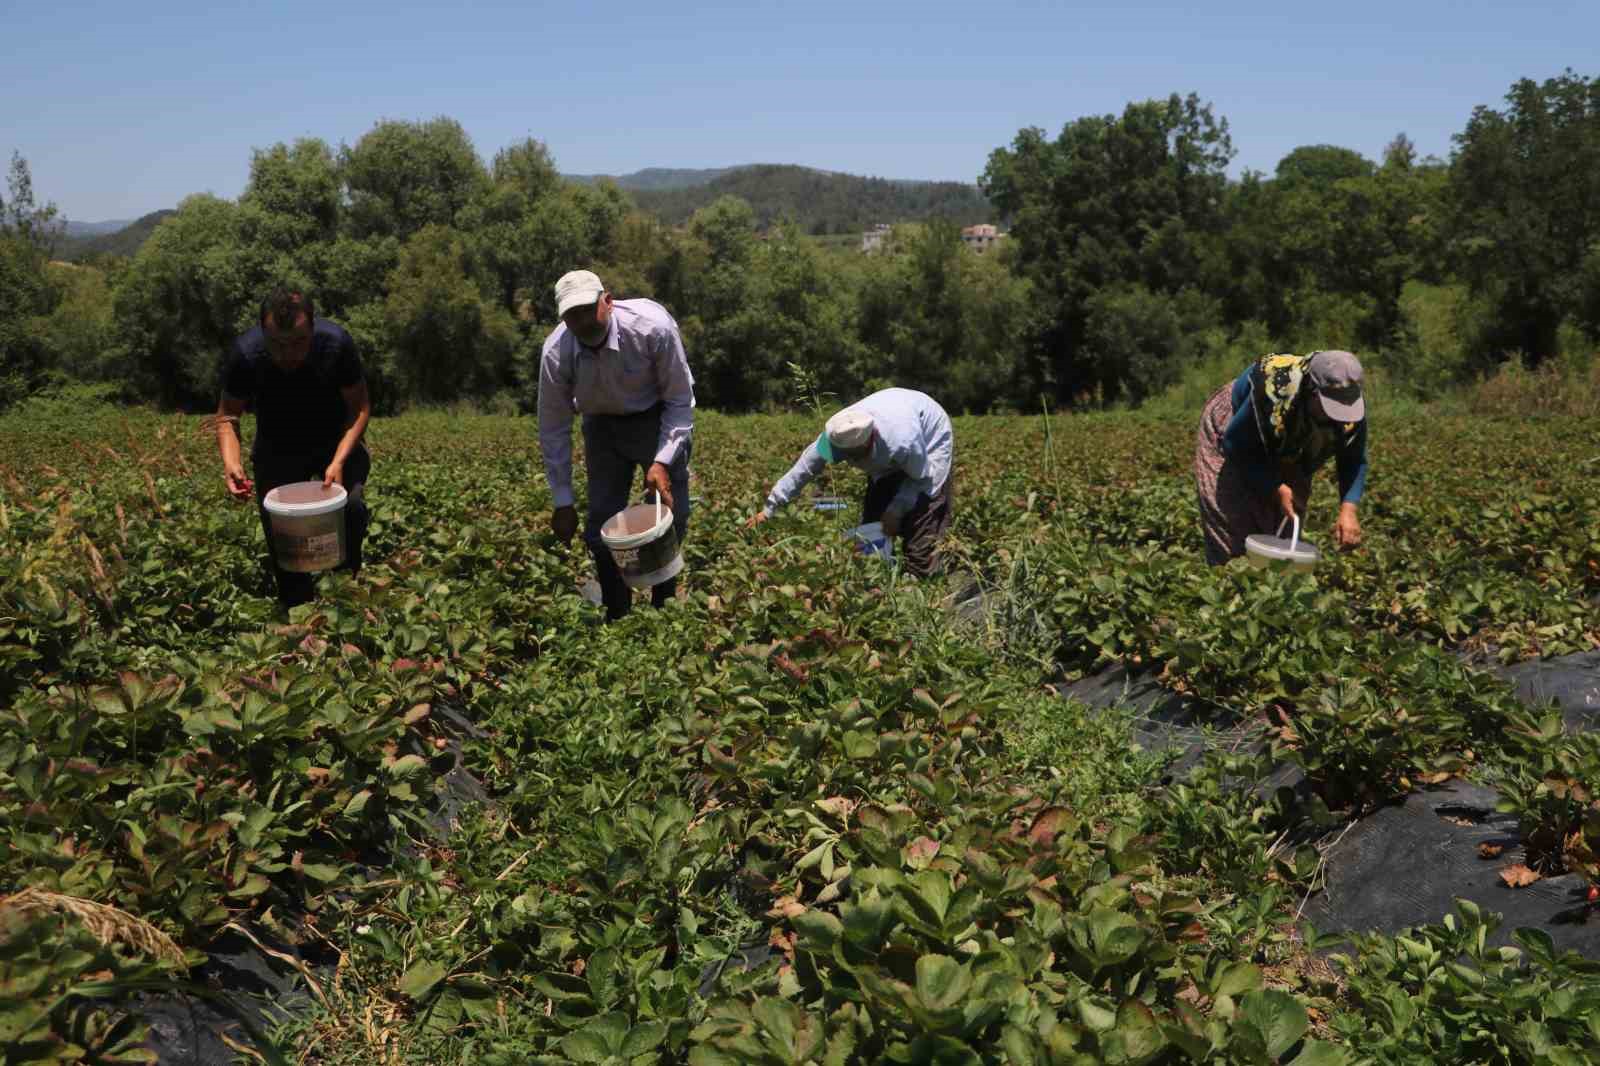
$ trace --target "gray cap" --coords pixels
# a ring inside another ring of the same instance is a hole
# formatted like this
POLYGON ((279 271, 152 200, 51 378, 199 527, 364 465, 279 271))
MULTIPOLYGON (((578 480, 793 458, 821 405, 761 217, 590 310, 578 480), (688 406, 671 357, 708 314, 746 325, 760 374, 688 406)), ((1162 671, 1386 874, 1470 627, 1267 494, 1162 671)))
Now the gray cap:
POLYGON ((1311 353, 1307 366, 1307 374, 1316 392, 1316 398, 1325 414, 1335 422, 1356 422, 1364 419, 1364 402, 1362 392, 1363 369, 1356 356, 1347 351, 1326 350, 1311 353))

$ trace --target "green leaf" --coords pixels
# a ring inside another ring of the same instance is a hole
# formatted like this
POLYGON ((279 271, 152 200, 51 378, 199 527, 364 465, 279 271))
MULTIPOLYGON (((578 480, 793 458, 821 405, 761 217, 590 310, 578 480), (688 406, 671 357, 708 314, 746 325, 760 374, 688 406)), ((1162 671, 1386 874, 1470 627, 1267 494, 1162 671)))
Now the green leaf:
POLYGON ((902 896, 907 899, 918 914, 934 926, 941 926, 949 906, 951 894, 949 876, 943 871, 930 869, 917 872, 908 877, 901 890, 902 896))
POLYGON ((628 1058, 644 1054, 661 1045, 665 1040, 667 1033, 667 1027, 659 1021, 647 1021, 630 1029, 623 1042, 620 1054, 628 1058))
POLYGON ((1107 1062, 1115 1064, 1147 1062, 1167 1045, 1167 1040, 1149 1007, 1137 1000, 1125 1000, 1117 1011, 1115 1028, 1101 1038, 1101 1048, 1107 1062))
POLYGON ((1330 1043, 1313 1040, 1307 1040, 1300 1053, 1287 1066, 1344 1066, 1351 1061, 1348 1051, 1342 1047, 1330 1043))
POLYGON ((613 1012, 596 1018, 582 1029, 569 1035, 561 1041, 561 1048, 574 1060, 580 1062, 601 1062, 608 1058, 620 1055, 624 1042, 629 1034, 628 1018, 624 1014, 613 1012))
POLYGON ((1124 912, 1096 906, 1089 914, 1088 922, 1095 949, 1095 961, 1098 966, 1110 966, 1118 964, 1132 957, 1144 942, 1146 936, 1139 927, 1136 919, 1124 912))
POLYGON ((844 934, 844 927, 842 921, 830 914, 813 908, 791 918, 791 924, 800 934, 806 946, 812 950, 824 950, 832 947, 844 934))
POLYGON ((536 975, 531 982, 535 988, 551 999, 556 1001, 580 999, 589 999, 591 994, 588 984, 580 977, 564 972, 536 975))
POLYGON ((448 968, 440 963, 429 961, 421 961, 412 965, 399 980, 399 990, 414 1001, 422 1001, 448 973, 448 968))
POLYGON ((1235 962, 1224 965, 1216 977, 1212 989, 1213 997, 1223 995, 1237 997, 1247 992, 1261 988, 1262 980, 1261 970, 1249 963, 1235 962))
POLYGON ((227 893, 230 898, 246 898, 260 895, 268 890, 270 883, 267 878, 258 873, 250 873, 241 884, 227 893))
POLYGON ((599 1009, 606 1010, 616 1002, 617 996, 614 980, 618 965, 618 954, 615 949, 607 948, 596 952, 588 959, 584 975, 594 1002, 599 1009))
POLYGON ((1096 1032, 1104 1032, 1110 1030, 1116 1023, 1116 1013, 1111 1009, 1101 1006, 1088 997, 1083 997, 1075 1004, 1080 1018, 1089 1029, 1096 1032))
POLYGON ((959 1005, 971 989, 973 983, 970 968, 945 955, 935 954, 926 954, 919 957, 916 963, 916 991, 924 1006, 931 1011, 947 1010, 959 1005))
POLYGON ((804 1016, 798 1007, 787 1000, 776 997, 764 997, 753 1004, 752 1013, 755 1019, 784 1050, 791 1060, 797 1062, 803 1061, 806 1055, 800 1053, 797 1044, 800 1040, 804 1016))
POLYGON ((427 762, 421 755, 410 754, 397 759, 388 769, 389 774, 397 779, 403 780, 420 772, 427 767, 427 762))
POLYGON ((846 757, 851 760, 862 761, 875 758, 878 753, 878 746, 875 738, 854 730, 847 730, 842 739, 843 746, 846 757))
POLYGON ((364 789, 359 792, 346 804, 343 813, 346 817, 353 817, 359 814, 365 809, 373 794, 371 789, 364 789))
POLYGON ((1270 1058, 1277 1059, 1304 1036, 1309 1027, 1309 1021, 1304 1007, 1293 995, 1274 989, 1267 989, 1247 993, 1240 1002, 1235 1024, 1247 1026, 1258 1035, 1270 1058))

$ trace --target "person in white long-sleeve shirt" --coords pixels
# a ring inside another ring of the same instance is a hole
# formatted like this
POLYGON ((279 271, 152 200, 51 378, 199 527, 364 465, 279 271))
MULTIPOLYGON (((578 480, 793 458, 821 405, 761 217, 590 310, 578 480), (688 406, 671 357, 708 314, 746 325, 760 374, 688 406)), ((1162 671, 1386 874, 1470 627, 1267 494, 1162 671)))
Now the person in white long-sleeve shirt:
POLYGON ((788 473, 773 487, 762 510, 750 518, 748 526, 759 525, 788 503, 831 462, 847 462, 867 473, 869 483, 860 518, 863 523, 882 521, 886 535, 901 538, 901 556, 908 572, 924 577, 937 567, 937 546, 952 520, 953 430, 949 416, 939 404, 924 393, 901 387, 878 391, 831 416, 818 439, 809 445, 788 473))
MULTIPOLYGON (((539 435, 553 504, 552 527, 558 538, 569 543, 578 528, 571 477, 571 431, 575 412, 582 415, 589 497, 584 537, 594 560, 608 620, 628 614, 633 598, 599 532, 603 523, 627 506, 636 470, 645 469, 645 482, 673 512, 675 532, 681 545, 691 508, 687 483, 692 444, 694 385, 677 324, 664 307, 648 299, 615 300, 593 272, 580 270, 566 273, 554 286, 562 323, 548 336, 542 350, 538 395, 539 435)), ((652 603, 659 607, 674 596, 676 578, 652 587, 652 603)))

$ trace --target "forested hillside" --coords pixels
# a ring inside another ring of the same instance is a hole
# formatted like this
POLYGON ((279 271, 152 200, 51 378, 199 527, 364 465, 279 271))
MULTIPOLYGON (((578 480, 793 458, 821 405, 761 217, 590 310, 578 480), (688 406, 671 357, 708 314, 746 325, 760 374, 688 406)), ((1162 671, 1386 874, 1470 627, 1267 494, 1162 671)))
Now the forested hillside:
POLYGON ((122 228, 106 233, 98 233, 81 236, 65 236, 57 241, 55 253, 57 258, 73 262, 82 262, 100 255, 133 257, 162 221, 174 213, 170 208, 150 213, 122 228))
POLYGON ((228 340, 253 322, 260 292, 276 279, 302 286, 358 339, 379 412, 462 401, 507 411, 530 407, 538 349, 555 322, 551 284, 572 267, 595 268, 616 294, 659 299, 681 322, 703 406, 735 411, 789 405, 806 380, 846 397, 890 382, 930 390, 956 411, 1142 403, 1184 380, 1223 380, 1263 351, 1348 347, 1399 386, 1428 396, 1507 361, 1582 363, 1600 338, 1600 130, 1600 80, 1570 72, 1544 82, 1518 81, 1500 104, 1466 115, 1450 159, 1420 158, 1402 133, 1374 160, 1342 146, 1311 143, 1289 152, 1271 172, 1228 176, 1234 150, 1226 120, 1195 94, 1128 103, 1121 113, 1071 118, 1054 134, 1027 127, 993 151, 976 187, 854 178, 793 167, 743 167, 698 187, 631 194, 615 184, 564 181, 545 145, 533 138, 501 148, 487 161, 454 120, 384 121, 339 150, 313 138, 256 149, 241 197, 189 196, 130 257, 101 256, 91 269, 50 268, 54 208, 34 191, 25 159, 14 157, 0 218, 0 406, 71 381, 106 382, 125 398, 200 409, 215 404, 217 365, 228 340), (814 237, 879 221, 901 221, 884 254, 865 256, 814 237), (958 224, 986 217, 1010 231, 998 255, 974 255, 961 244, 958 224))
POLYGON ((681 223, 722 196, 734 196, 746 201, 753 208, 758 226, 765 227, 785 218, 795 221, 803 232, 820 235, 858 232, 875 223, 917 221, 941 217, 963 225, 990 220, 993 212, 975 184, 910 181, 830 173, 800 166, 760 165, 737 168, 707 183, 671 189, 641 190, 634 194, 640 207, 669 223, 681 223))

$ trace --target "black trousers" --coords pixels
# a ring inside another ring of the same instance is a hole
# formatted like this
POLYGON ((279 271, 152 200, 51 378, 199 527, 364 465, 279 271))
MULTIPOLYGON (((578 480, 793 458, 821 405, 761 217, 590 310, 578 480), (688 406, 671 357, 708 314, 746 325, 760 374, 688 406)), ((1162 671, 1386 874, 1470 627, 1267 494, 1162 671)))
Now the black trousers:
MULTIPOLYGON (((259 513, 268 549, 268 558, 280 600, 286 608, 307 602, 314 596, 315 574, 286 571, 278 566, 273 549, 270 520, 262 502, 269 491, 282 485, 300 481, 321 480, 334 452, 331 448, 326 454, 279 455, 253 454, 252 462, 259 513)), ((345 562, 336 569, 359 573, 362 563, 362 547, 370 516, 364 500, 364 487, 370 473, 370 456, 363 444, 357 444, 344 464, 344 486, 348 495, 344 513, 347 553, 345 562)))
MULTIPOLYGON (((593 557, 608 621, 624 617, 632 608, 632 590, 626 585, 615 562, 599 536, 602 524, 627 507, 636 472, 648 470, 658 449, 661 412, 660 406, 631 415, 585 415, 582 420, 588 488, 588 510, 583 536, 593 557)), ((687 441, 669 467, 674 519, 674 531, 680 545, 685 537, 690 510, 688 475, 691 447, 687 441)), ((659 608, 676 594, 676 577, 651 588, 652 605, 659 608)))
MULTIPOLYGON (((914 506, 903 518, 899 535, 901 559, 906 571, 914 576, 927 577, 941 567, 937 546, 951 522, 953 501, 953 469, 944 484, 933 497, 920 493, 914 506)), ((906 479, 903 473, 894 473, 869 483, 864 501, 861 520, 863 524, 879 521, 906 479)))

